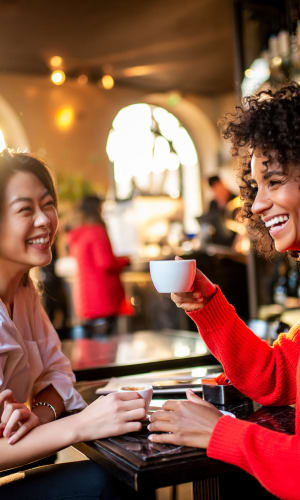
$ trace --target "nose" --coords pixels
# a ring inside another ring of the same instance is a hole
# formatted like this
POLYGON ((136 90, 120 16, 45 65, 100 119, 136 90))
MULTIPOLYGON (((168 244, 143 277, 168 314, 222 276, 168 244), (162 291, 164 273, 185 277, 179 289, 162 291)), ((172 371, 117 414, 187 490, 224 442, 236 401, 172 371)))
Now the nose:
POLYGON ((45 226, 47 227, 49 224, 50 220, 48 216, 44 211, 39 208, 36 209, 34 224, 36 227, 40 227, 40 226, 44 227, 45 226))
POLYGON ((251 207, 251 210, 253 214, 259 215, 266 211, 267 210, 272 207, 272 202, 271 200, 268 196, 264 188, 260 189, 258 189, 256 196, 251 207))

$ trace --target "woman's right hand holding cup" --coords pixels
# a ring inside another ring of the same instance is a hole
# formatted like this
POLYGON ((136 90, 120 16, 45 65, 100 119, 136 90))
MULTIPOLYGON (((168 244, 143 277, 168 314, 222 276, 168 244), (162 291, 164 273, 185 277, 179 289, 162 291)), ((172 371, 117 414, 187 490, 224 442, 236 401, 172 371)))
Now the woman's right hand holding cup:
MULTIPOLYGON (((215 294, 217 289, 215 285, 198 269, 196 269, 196 274, 192 289, 191 291, 187 292, 175 293, 171 293, 171 298, 178 308, 185 310, 186 312, 190 312, 201 309, 215 294)), ((176 256, 174 260, 180 260, 180 257, 176 256)))

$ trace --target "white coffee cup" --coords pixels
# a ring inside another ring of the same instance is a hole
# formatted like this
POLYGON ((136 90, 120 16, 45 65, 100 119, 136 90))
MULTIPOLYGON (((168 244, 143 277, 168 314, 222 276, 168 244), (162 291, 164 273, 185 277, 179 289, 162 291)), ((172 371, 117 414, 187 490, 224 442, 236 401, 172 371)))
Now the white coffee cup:
POLYGON ((189 260, 182 259, 178 260, 164 260, 150 261, 150 272, 153 284, 158 292, 163 293, 173 293, 190 291, 195 278, 196 270, 196 259, 191 259, 189 260))
POLYGON ((137 392, 145 401, 145 408, 147 413, 147 409, 148 410, 150 403, 152 399, 153 391, 153 387, 150 385, 146 384, 142 385, 140 384, 136 384, 133 382, 132 384, 128 384, 118 389, 119 392, 137 392))

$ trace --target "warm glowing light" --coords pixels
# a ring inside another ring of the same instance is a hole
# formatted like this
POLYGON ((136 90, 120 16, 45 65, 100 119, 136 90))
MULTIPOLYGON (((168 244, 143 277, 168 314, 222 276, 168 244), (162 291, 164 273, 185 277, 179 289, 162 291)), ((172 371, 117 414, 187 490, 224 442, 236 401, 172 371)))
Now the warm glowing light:
POLYGON ((62 85, 65 81, 66 77, 65 73, 61 70, 56 70, 52 72, 51 77, 51 81, 56 85, 62 85))
POLYGON ((156 71, 155 70, 156 65, 145 65, 143 66, 136 66, 127 68, 123 70, 123 72, 124 76, 129 77, 135 77, 144 76, 152 73, 156 71))
POLYGON ((226 206, 226 209, 231 210, 233 211, 234 209, 242 207, 243 205, 242 198, 241 200, 240 196, 236 196, 236 197, 229 201, 226 206))
POLYGON ((87 84, 88 82, 88 76, 84 74, 82 74, 78 76, 77 81, 79 85, 83 85, 82 86, 87 84))
POLYGON ((6 145, 3 133, 0 128, 0 152, 2 152, 6 147, 6 145))
POLYGON ((146 258, 150 258, 149 259, 157 257, 160 255, 160 246, 157 244, 148 244, 143 248, 143 252, 146 258))
POLYGON ((74 119, 74 112, 72 108, 70 107, 65 107, 60 109, 56 112, 55 119, 57 125, 59 129, 65 130, 69 128, 72 124, 74 119))
POLYGON ((115 83, 113 78, 112 76, 107 74, 108 75, 103 75, 103 77, 101 79, 101 83, 104 89, 109 90, 113 88, 115 83))
POLYGON ((59 68, 62 64, 63 60, 61 56, 53 56, 52 58, 51 56, 50 63, 51 67, 55 68, 59 68))
POLYGON ((263 57, 259 57, 253 61, 250 68, 245 71, 245 76, 242 83, 242 95, 245 96, 250 95, 256 92, 260 87, 263 83, 267 81, 270 75, 269 65, 267 60, 263 57))
POLYGON ((248 68, 249 69, 246 69, 244 73, 247 78, 253 78, 254 76, 254 71, 252 69, 248 68))
POLYGON ((271 61, 272 65, 277 67, 281 65, 282 61, 282 58, 280 56, 276 56, 272 58, 271 61))

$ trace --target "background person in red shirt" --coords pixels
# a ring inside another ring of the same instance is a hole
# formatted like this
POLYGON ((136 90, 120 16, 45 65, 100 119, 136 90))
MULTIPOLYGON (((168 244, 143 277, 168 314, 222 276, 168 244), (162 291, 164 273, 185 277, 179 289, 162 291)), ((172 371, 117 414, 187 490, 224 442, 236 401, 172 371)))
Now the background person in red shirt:
POLYGON ((75 258, 77 265, 77 273, 74 288, 74 304, 77 315, 88 324, 95 325, 105 319, 105 333, 110 333, 115 328, 117 316, 121 313, 124 306, 125 294, 120 278, 120 272, 129 262, 128 257, 115 257, 101 214, 101 198, 91 195, 83 198, 79 206, 79 211, 81 218, 81 225, 69 231, 67 236, 70 254, 75 258))

